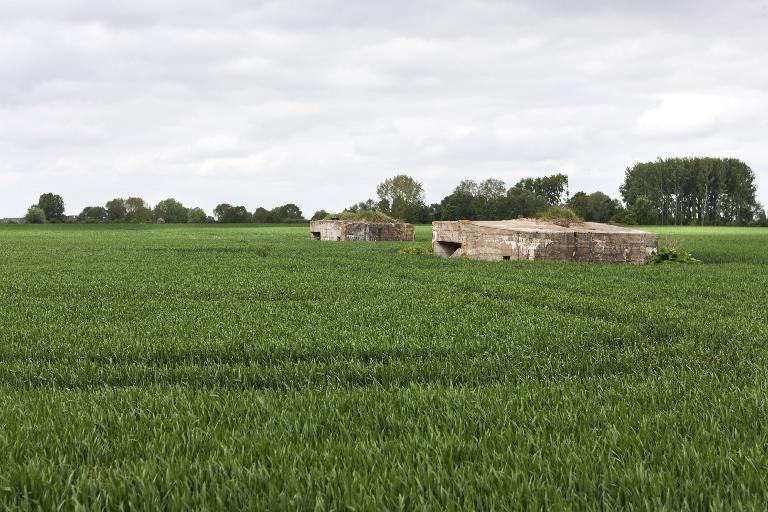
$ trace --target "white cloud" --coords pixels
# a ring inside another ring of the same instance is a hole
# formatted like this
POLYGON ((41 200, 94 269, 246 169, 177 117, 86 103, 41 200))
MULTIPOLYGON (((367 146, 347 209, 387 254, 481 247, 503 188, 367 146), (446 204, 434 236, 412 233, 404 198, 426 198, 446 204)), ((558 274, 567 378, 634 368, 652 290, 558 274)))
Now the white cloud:
POLYGON ((637 122, 637 129, 641 135, 659 138, 694 137, 712 134, 717 130, 724 114, 736 107, 737 102, 730 98, 700 94, 676 94, 665 97, 658 106, 642 113, 637 122))
POLYGON ((151 202, 170 196, 210 210, 219 202, 270 206, 295 201, 310 215, 315 208, 338 209, 374 194, 376 183, 395 173, 408 172, 424 182, 430 201, 437 201, 463 178, 498 177, 512 184, 522 176, 557 171, 570 173, 572 190, 603 190, 615 196, 626 166, 659 156, 709 155, 742 157, 757 172, 760 197, 768 203, 768 152, 762 139, 768 128, 768 13, 763 2, 632 2, 625 0, 578 2, 505 2, 494 0, 351 2, 340 1, 162 0, 147 1, 7 0, 0 9, 0 217, 20 215, 40 193, 51 190, 63 194, 70 214, 116 196, 141 195, 151 202))

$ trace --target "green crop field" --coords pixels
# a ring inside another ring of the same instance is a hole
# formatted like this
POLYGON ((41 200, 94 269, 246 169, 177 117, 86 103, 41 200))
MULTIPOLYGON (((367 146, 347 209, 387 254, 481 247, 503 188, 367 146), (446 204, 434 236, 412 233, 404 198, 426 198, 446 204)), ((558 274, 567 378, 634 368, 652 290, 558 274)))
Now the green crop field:
MULTIPOLYGON (((398 254, 403 244, 310 242, 306 227, 56 226, 0 226, 0 506, 27 509, 315 509, 319 510, 524 509, 767 509, 768 491, 768 228, 660 228, 662 238, 704 261, 701 265, 638 266, 527 262, 493 263, 398 254)), ((416 245, 428 244, 430 227, 419 227, 416 245)))

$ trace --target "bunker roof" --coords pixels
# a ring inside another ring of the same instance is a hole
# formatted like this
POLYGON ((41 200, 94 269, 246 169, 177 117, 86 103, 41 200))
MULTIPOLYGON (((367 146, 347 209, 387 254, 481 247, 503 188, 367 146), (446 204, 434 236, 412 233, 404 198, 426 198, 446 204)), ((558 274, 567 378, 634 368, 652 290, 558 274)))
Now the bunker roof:
POLYGON ((480 227, 495 229, 514 231, 541 232, 560 232, 583 233, 613 233, 617 234, 646 233, 648 232, 625 227, 607 224, 590 222, 573 222, 567 227, 556 224, 548 221, 535 219, 515 219, 513 220, 489 221, 458 221, 463 224, 471 224, 480 227))

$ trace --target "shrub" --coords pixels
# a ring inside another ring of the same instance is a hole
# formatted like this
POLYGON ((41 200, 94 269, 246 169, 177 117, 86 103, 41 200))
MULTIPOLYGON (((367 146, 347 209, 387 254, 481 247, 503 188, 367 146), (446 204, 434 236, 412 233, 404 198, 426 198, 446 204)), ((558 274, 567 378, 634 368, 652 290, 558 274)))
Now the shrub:
POLYGON ((196 207, 188 210, 188 223, 195 223, 199 224, 207 222, 207 216, 205 212, 202 208, 196 207))
POLYGON ((180 202, 172 198, 171 198, 160 201, 153 210, 153 214, 159 224, 161 219, 166 223, 187 223, 189 212, 187 208, 183 206, 180 202))
POLYGON ((752 225, 758 227, 768 227, 768 216, 765 209, 759 208, 752 225))
POLYGON ((560 226, 567 227, 572 223, 583 222, 574 211, 567 207, 551 206, 546 210, 536 215, 536 218, 542 220, 547 221, 560 226))
POLYGON ((635 215, 633 210, 629 209, 625 209, 613 215, 609 221, 609 223, 613 224, 630 225, 637 225, 638 223, 635 215))
POLYGON ((431 245, 427 246, 413 246, 404 248, 399 250, 397 254, 410 255, 424 255, 433 254, 433 249, 431 245))
POLYGON ((40 206, 34 205, 30 206, 25 216, 25 222, 32 224, 38 224, 46 222, 46 217, 45 212, 40 206))
POLYGON ((701 263, 701 261, 693 257, 691 254, 681 250, 662 246, 658 250, 653 252, 649 261, 652 264, 694 264, 701 263))
POLYGON ((329 214, 330 213, 323 209, 321 209, 316 211, 313 215, 310 220, 314 221, 326 219, 329 215, 329 214))
POLYGON ((89 207, 85 207, 81 213, 77 217, 77 222, 90 223, 98 223, 105 222, 107 218, 107 211, 104 207, 98 206, 93 206, 89 207))
POLYGON ((326 215, 325 220, 355 220, 360 221, 383 222, 393 222, 397 220, 381 212, 368 210, 356 212, 344 211, 337 214, 330 214, 326 215))

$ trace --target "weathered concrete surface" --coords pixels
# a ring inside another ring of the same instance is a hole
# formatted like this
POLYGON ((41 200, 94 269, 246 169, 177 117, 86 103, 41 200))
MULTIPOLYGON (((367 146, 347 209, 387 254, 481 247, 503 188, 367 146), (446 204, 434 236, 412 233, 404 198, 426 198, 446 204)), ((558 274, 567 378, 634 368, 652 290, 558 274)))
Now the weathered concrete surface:
POLYGON ((310 222, 310 237, 314 239, 340 241, 414 241, 415 237, 414 227, 410 224, 401 222, 374 222, 350 220, 321 220, 310 222))
POLYGON ((652 251, 658 248, 657 234, 605 224, 586 222, 563 227, 548 222, 529 219, 499 221, 451 221, 433 222, 433 250, 436 255, 444 257, 464 256, 480 260, 565 260, 583 262, 647 263, 652 251))

